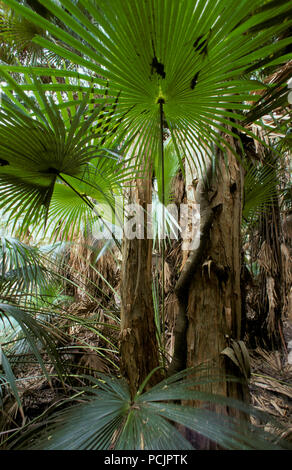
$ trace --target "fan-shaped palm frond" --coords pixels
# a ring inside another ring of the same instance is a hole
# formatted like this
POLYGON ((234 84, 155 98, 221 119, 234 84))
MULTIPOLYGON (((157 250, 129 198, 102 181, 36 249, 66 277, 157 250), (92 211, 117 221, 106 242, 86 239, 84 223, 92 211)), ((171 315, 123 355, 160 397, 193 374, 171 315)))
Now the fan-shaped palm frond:
MULTIPOLYGON (((1 59, 5 63, 9 63, 14 64, 19 63, 29 65, 37 65, 44 64, 52 66, 61 66, 64 61, 61 57, 54 53, 45 49, 33 42, 34 37, 38 35, 47 36, 47 32, 35 24, 24 18, 2 2, 0 6, 0 42, 4 49, 7 45, 11 54, 1 54, 1 59)), ((44 18, 49 20, 62 26, 56 17, 40 3, 37 1, 31 0, 18 2, 29 7, 44 18)), ((55 0, 55 3, 60 4, 59 0, 55 0)), ((67 61, 67 66, 70 67, 70 65, 67 61)), ((74 35, 73 31, 70 33, 74 35)), ((54 42, 56 40, 52 38, 54 42)))
POLYGON ((188 378, 189 374, 199 372, 195 370, 184 371, 170 378, 163 381, 143 394, 144 382, 132 402, 126 381, 101 374, 99 379, 91 379, 94 385, 90 390, 91 395, 83 396, 87 403, 75 406, 71 406, 63 411, 57 413, 50 418, 44 431, 38 430, 37 441, 33 440, 34 434, 29 434, 15 441, 14 448, 22 448, 56 450, 104 450, 108 449, 123 450, 180 450, 193 448, 186 438, 177 430, 174 423, 178 423, 216 442, 225 449, 276 449, 282 447, 273 442, 270 436, 257 430, 246 422, 242 426, 233 418, 220 416, 206 408, 194 408, 174 403, 174 400, 200 400, 238 408, 248 413, 255 413, 264 418, 258 411, 236 401, 194 390, 196 384, 218 379, 202 374, 202 367, 200 371, 200 379, 188 378))
POLYGON ((46 267, 40 256, 40 251, 35 247, 27 245, 12 237, 6 235, 0 237, 0 292, 2 296, 9 296, 13 293, 14 296, 25 291, 28 294, 33 292, 36 293, 39 288, 46 286, 51 277, 49 270, 46 267))
MULTIPOLYGON (((87 106, 88 96, 82 99, 78 107, 62 97, 61 92, 57 93, 58 104, 47 98, 38 79, 32 82, 35 90, 35 99, 28 97, 16 83, 12 82, 18 94, 18 99, 14 98, 15 104, 4 96, 2 108, 0 112, 0 134, 1 138, 0 153, 1 208, 9 214, 9 221, 13 219, 13 226, 20 225, 22 232, 44 220, 57 223, 55 218, 58 211, 58 199, 61 193, 71 206, 64 204, 64 216, 75 216, 76 196, 80 197, 79 208, 83 209, 76 220, 79 227, 82 216, 86 215, 83 225, 99 217, 95 202, 103 202, 114 208, 114 195, 119 190, 121 182, 130 177, 130 166, 121 162, 115 149, 119 141, 112 134, 110 128, 110 114, 114 111, 105 104, 96 106, 89 110, 87 106), (103 147, 108 135, 111 142, 111 150, 103 147), (89 217, 85 206, 95 213, 89 217), (66 184, 66 189, 62 188, 60 184, 66 184), (72 197, 68 196, 70 190, 72 197)), ((67 225, 73 220, 66 220, 67 225)))
POLYGON ((66 177, 66 184, 56 182, 52 195, 47 217, 47 229, 44 233, 55 239, 64 240, 71 239, 82 231, 86 235, 98 230, 103 224, 107 227, 114 222, 122 225, 122 217, 118 220, 114 220, 115 215, 117 216, 121 212, 122 206, 122 182, 123 178, 126 174, 124 162, 118 160, 107 156, 102 156, 91 161, 92 167, 87 168, 85 172, 77 179, 71 176, 66 177), (89 203, 94 200, 94 205, 89 203))
POLYGON ((14 346, 18 340, 25 340, 25 349, 28 345, 28 348, 37 360, 49 382, 51 382, 49 374, 42 355, 42 350, 44 350, 54 365, 57 373, 62 382, 66 374, 65 370, 57 350, 56 341, 63 341, 65 336, 55 327, 50 322, 50 313, 42 311, 38 312, 35 308, 24 308, 20 306, 2 302, 0 305, 0 313, 1 329, 5 331, 4 340, 2 334, 2 344, 1 346, 6 353, 10 353, 13 359, 14 346), (11 341, 8 340, 10 334, 11 341), (16 336, 14 332, 18 332, 16 336))
MULTIPOLYGON (((270 43, 270 37, 277 37, 291 25, 289 14, 291 7, 288 1, 276 2, 263 0, 232 2, 232 8, 228 0, 208 1, 203 0, 175 2, 171 0, 157 0, 146 2, 117 0, 113 4, 105 0, 100 1, 97 8, 94 2, 64 0, 61 7, 50 0, 40 2, 65 25, 76 32, 74 36, 12 0, 6 0, 8 4, 28 20, 38 25, 67 45, 67 49, 41 37, 36 38, 35 42, 80 66, 109 80, 109 96, 120 96, 115 119, 126 113, 123 123, 129 126, 129 132, 133 135, 139 131, 139 148, 154 154, 158 148, 161 111, 178 150, 183 150, 186 157, 193 158, 195 153, 197 165, 202 157, 199 148, 203 146, 211 157, 214 143, 221 147, 230 147, 220 131, 236 136, 231 129, 225 130, 231 116, 239 122, 243 120, 243 112, 250 109, 252 101, 256 101, 259 97, 249 92, 269 87, 255 80, 243 79, 242 75, 270 65, 277 54, 277 63, 281 62, 281 52, 290 42, 292 38, 286 38, 270 43), (75 48, 80 54, 69 52, 68 47, 75 48)), ((239 124, 234 123, 233 128, 241 128, 239 124)))
POLYGON ((249 164, 246 172, 244 186, 244 196, 243 217, 244 223, 250 222, 266 208, 274 203, 273 202, 278 195, 278 185, 280 176, 280 172, 276 162, 271 162, 268 164, 249 164))
POLYGON ((12 15, 7 12, 0 14, 0 41, 8 43, 14 52, 18 57, 27 58, 31 61, 34 61, 36 57, 41 57, 42 53, 42 48, 33 42, 32 40, 34 36, 42 34, 42 29, 37 27, 36 25, 17 15, 12 15))
MULTIPOLYGON (((276 72, 264 80, 270 84, 269 88, 265 92, 261 93, 259 101, 251 108, 246 117, 246 123, 254 122, 262 117, 271 113, 276 109, 282 109, 282 115, 286 107, 287 115, 289 111, 289 81, 291 80, 292 72, 292 62, 290 59, 286 64, 275 71, 276 72)), ((291 115, 287 122, 291 124, 291 115)), ((277 60, 273 63, 276 64, 277 60)))

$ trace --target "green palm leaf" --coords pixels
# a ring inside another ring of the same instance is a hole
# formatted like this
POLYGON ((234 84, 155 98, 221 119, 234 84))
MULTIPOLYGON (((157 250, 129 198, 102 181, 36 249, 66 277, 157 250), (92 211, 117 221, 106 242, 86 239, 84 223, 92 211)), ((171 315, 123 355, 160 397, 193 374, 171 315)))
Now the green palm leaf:
POLYGON ((184 371, 160 383, 146 392, 138 394, 132 402, 126 381, 101 374, 99 379, 92 379, 93 387, 83 390, 84 404, 72 406, 52 416, 46 423, 46 429, 34 436, 30 433, 11 444, 13 448, 22 448, 54 450, 104 450, 108 449, 123 450, 175 450, 192 449, 191 445, 173 424, 178 423, 216 442, 226 449, 262 449, 281 449, 281 444, 276 445, 269 435, 258 430, 246 422, 242 426, 233 418, 220 416, 206 408, 194 408, 173 403, 173 400, 200 400, 209 403, 227 405, 237 408, 264 418, 264 414, 239 402, 219 396, 197 392, 193 389, 196 385, 221 379, 202 374, 202 369, 184 371), (189 374, 199 373, 201 378, 187 378, 189 374))
POLYGON ((279 193, 278 187, 280 182, 281 172, 278 167, 275 157, 268 160, 263 164, 254 165, 250 164, 247 167, 244 185, 244 196, 243 217, 244 223, 251 222, 267 208, 268 206, 273 204, 279 193))
MULTIPOLYGON (((58 105, 46 96, 39 80, 35 78, 32 82, 34 87, 34 97, 28 97, 17 83, 8 77, 7 79, 15 88, 18 95, 14 103, 4 96, 2 108, 0 112, 0 165, 1 198, 0 209, 5 209, 14 228, 20 225, 22 233, 38 225, 42 220, 58 222, 54 218, 58 210, 58 198, 62 192, 65 199, 63 218, 69 215, 67 226, 77 214, 77 207, 82 208, 76 220, 76 228, 80 229, 82 216, 86 214, 87 220, 83 220, 83 225, 97 218, 98 213, 92 200, 105 203, 114 210, 114 195, 120 192, 121 183, 131 177, 131 166, 129 162, 122 161, 116 149, 120 140, 110 128, 111 115, 114 111, 114 107, 109 107, 103 100, 103 106, 95 105, 92 109, 88 109, 88 92, 77 105, 70 104, 65 113, 62 106, 69 102, 57 91, 58 105), (103 147, 108 137, 110 141, 110 148, 103 147), (84 209, 86 204, 93 213, 89 216, 89 211, 84 209), (61 188, 61 183, 67 185, 66 189, 61 188), (76 195, 81 199, 78 205, 76 195), (71 190, 71 198, 67 193, 71 190)), ((64 231, 68 235, 68 228, 64 231)))
MULTIPOLYGON (((49 323, 49 317, 46 319, 39 314, 35 309, 25 309, 20 306, 1 302, 0 305, 0 320, 3 325, 8 324, 14 329, 13 323, 14 324, 18 325, 21 333, 21 339, 25 339, 31 351, 36 358, 50 384, 51 380, 49 374, 42 356, 41 350, 44 349, 55 366, 59 378, 63 381, 62 375, 66 374, 64 367, 60 359, 56 346, 56 341, 62 338, 59 331, 51 325, 49 323)), ((9 348, 4 342, 2 347, 9 350, 9 348)))
MULTIPOLYGON (((242 75, 267 66, 277 57, 277 63, 282 59, 279 54, 291 41, 290 37, 270 43, 270 38, 278 36, 292 25, 288 15, 292 8, 287 0, 279 3, 264 0, 232 2, 232 9, 228 0, 207 1, 200 0, 194 5, 193 1, 174 2, 170 0, 157 0, 147 2, 115 0, 114 4, 105 0, 100 1, 97 8, 95 3, 82 0, 77 5, 70 0, 62 1, 62 7, 49 0, 40 2, 74 32, 74 36, 12 0, 5 2, 30 21, 45 29, 65 44, 67 48, 57 45, 42 37, 35 38, 35 42, 80 66, 109 80, 109 96, 120 96, 115 118, 127 113, 123 121, 129 128, 132 135, 140 130, 140 149, 155 153, 155 144, 158 140, 160 103, 163 103, 165 119, 178 148, 182 149, 186 157, 199 159, 199 147, 204 145, 208 154, 212 155, 211 141, 221 147, 231 147, 219 132, 237 136, 225 127, 231 116, 239 122, 244 118, 243 112, 250 110, 252 102, 259 98, 249 92, 267 87, 255 80, 243 79, 242 75), (69 51, 69 47, 79 51, 79 55, 69 51)), ((241 129, 240 123, 232 127, 241 129)))
POLYGON ((16 295, 25 291, 27 293, 37 292, 38 288, 45 287, 51 278, 50 274, 41 258, 41 253, 36 247, 30 246, 12 237, 6 235, 0 237, 0 291, 2 296, 11 296, 11 294, 16 295))
POLYGON ((20 410, 23 418, 24 418, 23 410, 21 401, 16 383, 16 379, 14 375, 9 362, 6 356, 2 350, 1 351, 1 364, 3 367, 5 375, 0 374, 0 398, 3 393, 2 392, 3 383, 6 387, 9 383, 9 385, 14 396, 16 400, 20 410))

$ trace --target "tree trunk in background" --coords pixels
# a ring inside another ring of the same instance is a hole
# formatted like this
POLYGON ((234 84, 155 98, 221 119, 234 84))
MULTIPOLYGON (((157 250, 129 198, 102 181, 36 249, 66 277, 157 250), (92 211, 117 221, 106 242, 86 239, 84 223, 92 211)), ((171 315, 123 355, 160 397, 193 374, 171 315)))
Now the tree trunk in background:
MULTIPOLYGON (((159 358, 158 345, 156 337, 152 291, 152 240, 147 238, 147 216, 145 212, 144 219, 144 239, 131 239, 124 238, 122 252, 123 263, 122 267, 121 304, 121 331, 120 346, 122 374, 127 378, 132 396, 136 393, 137 389, 152 370, 159 365, 159 358)), ((152 175, 149 170, 142 178, 137 179, 135 189, 131 189, 131 203, 137 203, 146 211, 147 205, 152 203, 152 175)), ((159 380, 159 374, 155 373, 148 384, 152 385, 159 380)))
MULTIPOLYGON (((260 209, 257 221, 252 227, 249 235, 250 255, 251 263, 255 263, 260 269, 259 274, 255 274, 255 281, 253 289, 253 295, 250 295, 249 308, 252 312, 247 317, 247 336, 251 348, 260 347, 269 350, 281 350, 286 348, 283 333, 283 326, 282 322, 286 310, 289 279, 288 259, 289 255, 287 248, 284 243, 284 239, 278 193, 278 189, 283 175, 279 170, 281 163, 278 155, 274 155, 271 151, 254 140, 254 151, 260 159, 261 165, 269 170, 273 178, 274 189, 271 184, 271 190, 270 200, 267 200, 264 207, 260 209)), ((265 136, 263 131, 258 131, 259 137, 264 140, 265 136)))
MULTIPOLYGON (((191 367, 204 363, 210 367, 210 374, 220 374, 222 381, 199 387, 201 391, 216 393, 239 399, 247 399, 247 387, 234 383, 228 383, 225 379, 227 373, 242 377, 240 372, 230 359, 220 353, 230 345, 230 340, 239 340, 241 336, 241 295, 240 282, 241 260, 241 239, 240 235, 242 203, 242 173, 236 158, 228 151, 228 160, 229 170, 227 169, 222 155, 219 156, 219 165, 217 174, 207 192, 208 204, 213 213, 213 222, 201 256, 201 260, 194 273, 189 288, 187 306, 187 366, 191 367)), ((197 436, 192 436, 194 447, 207 449, 214 448, 213 443, 197 436)), ((218 411, 225 413, 231 413, 227 410, 214 407, 218 411)), ((193 404, 198 407, 198 402, 193 404)))
POLYGON ((257 320, 256 341, 259 345, 270 350, 280 349, 283 344, 282 327, 282 315, 284 295, 285 295, 284 288, 282 264, 281 241, 281 222, 279 205, 277 198, 274 198, 271 206, 267 208, 261 216, 259 233, 260 232, 259 262, 261 269, 259 281, 260 283, 260 295, 258 308, 259 316, 257 320))
POLYGON ((261 151, 263 155, 262 160, 263 164, 272 168, 275 178, 275 195, 271 197, 270 203, 260 215, 258 235, 256 250, 256 258, 260 266, 259 285, 259 297, 257 310, 258 314, 255 322, 254 331, 254 339, 256 344, 269 350, 274 350, 281 349, 284 342, 282 330, 282 315, 285 296, 285 282, 282 261, 281 243, 283 239, 281 217, 278 197, 277 194, 278 190, 277 186, 279 177, 277 171, 278 166, 277 159, 271 152, 262 147, 261 151))

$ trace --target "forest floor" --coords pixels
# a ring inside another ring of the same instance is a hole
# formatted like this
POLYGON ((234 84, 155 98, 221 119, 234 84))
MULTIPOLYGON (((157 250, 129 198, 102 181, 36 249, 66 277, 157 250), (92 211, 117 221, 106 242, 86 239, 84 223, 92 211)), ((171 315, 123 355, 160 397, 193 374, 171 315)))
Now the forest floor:
MULTIPOLYGON (((285 341, 286 349, 281 355, 279 351, 269 352, 259 348, 249 351, 251 362, 251 371, 252 373, 249 386, 252 405, 263 412, 268 413, 275 418, 278 423, 282 424, 285 430, 281 436, 292 442, 292 345, 292 321, 286 320, 284 324, 283 332, 285 341)), ((272 432, 275 430, 272 424, 268 423, 265 430, 272 432)))
MULTIPOLYGON (((260 427, 265 426, 265 430, 274 433, 292 442, 292 350, 292 321, 285 321, 283 330, 286 348, 282 354, 278 351, 270 352, 257 348, 249 351, 251 363, 251 376, 249 385, 251 404, 259 410, 269 414, 278 423, 284 427, 281 433, 274 426, 271 419, 264 425, 254 419, 253 423, 260 427)), ((54 388, 50 387, 38 366, 32 365, 30 369, 26 368, 17 375, 21 382, 21 394, 25 416, 23 424, 35 419, 47 410, 62 401, 65 397, 64 390, 61 386, 59 381, 54 381, 54 388)), ((17 403, 10 397, 5 406, 6 422, 4 426, 0 415, 0 431, 10 433, 9 429, 18 428, 20 424, 17 418, 17 403)), ((101 370, 101 364, 93 363, 90 368, 106 372, 106 370, 101 370)), ((83 363, 88 365, 88 358, 84 358, 83 363)), ((90 341, 89 336, 85 340, 90 341)))

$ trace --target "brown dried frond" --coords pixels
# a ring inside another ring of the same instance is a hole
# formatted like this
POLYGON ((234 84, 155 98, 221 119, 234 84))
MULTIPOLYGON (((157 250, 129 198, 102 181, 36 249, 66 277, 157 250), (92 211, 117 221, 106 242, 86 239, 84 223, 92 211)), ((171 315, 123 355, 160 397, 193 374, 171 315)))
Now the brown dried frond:
POLYGON ((266 280, 266 287, 269 306, 268 312, 266 320, 268 333, 272 336, 272 335, 276 328, 276 319, 275 310, 277 306, 277 297, 275 289, 275 279, 269 276, 266 280))
POLYGON ((286 63, 287 64, 282 65, 279 69, 269 76, 264 80, 265 83, 272 84, 279 83, 279 82, 287 80, 288 81, 292 74, 292 60, 291 60, 286 63))
POLYGON ((258 262, 261 267, 265 270, 267 274, 274 275, 278 274, 277 273, 277 266, 278 266, 276 261, 272 250, 269 244, 265 241, 264 241, 261 246, 258 256, 258 262))
POLYGON ((75 286, 75 296, 76 300, 83 301, 88 297, 88 293, 98 298, 104 296, 113 295, 110 286, 115 287, 119 280, 119 268, 112 252, 108 251, 95 262, 95 254, 103 245, 103 241, 90 238, 86 238, 80 235, 78 243, 71 245, 68 263, 68 269, 76 284, 80 284, 80 288, 75 286))

